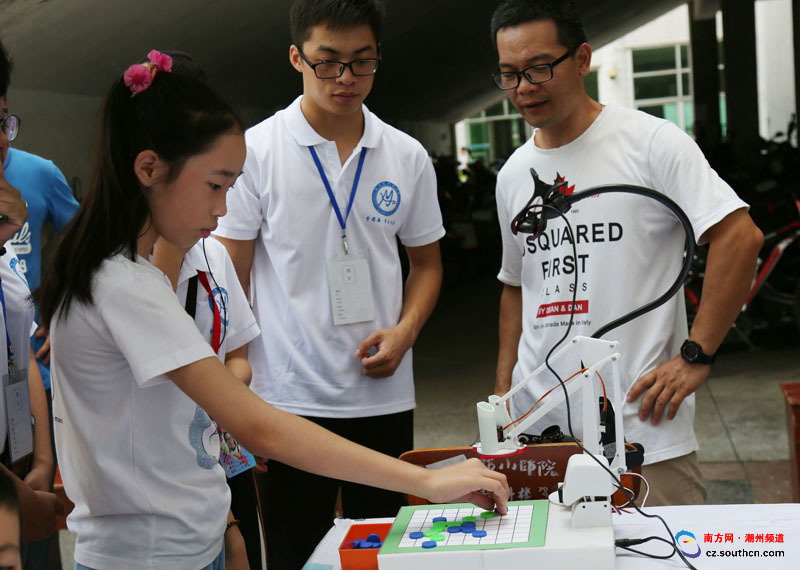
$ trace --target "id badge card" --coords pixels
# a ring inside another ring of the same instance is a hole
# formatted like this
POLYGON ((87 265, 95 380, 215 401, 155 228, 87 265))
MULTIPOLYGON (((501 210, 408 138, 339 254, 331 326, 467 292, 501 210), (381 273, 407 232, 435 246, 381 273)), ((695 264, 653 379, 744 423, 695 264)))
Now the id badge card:
POLYGON ((359 253, 352 253, 345 255, 340 255, 329 261, 328 268, 330 293, 333 321, 334 325, 342 325, 369 321, 374 320, 374 307, 369 266, 366 256, 359 253))
POLYGON ((9 362, 8 372, 3 375, 3 386, 5 395, 6 417, 8 432, 8 447, 10 460, 13 463, 25 457, 33 452, 33 438, 27 368, 17 369, 12 362, 9 362))
POLYGON ((226 477, 230 478, 256 466, 255 457, 243 447, 238 442, 232 435, 217 424, 218 431, 220 439, 220 451, 219 462, 225 470, 226 477))

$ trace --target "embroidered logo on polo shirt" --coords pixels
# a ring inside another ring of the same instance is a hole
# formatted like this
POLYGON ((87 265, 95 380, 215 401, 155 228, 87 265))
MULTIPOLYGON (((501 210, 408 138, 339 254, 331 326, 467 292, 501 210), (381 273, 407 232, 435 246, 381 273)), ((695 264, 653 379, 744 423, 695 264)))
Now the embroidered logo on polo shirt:
POLYGON ((395 184, 387 181, 383 181, 376 185, 372 192, 372 201, 375 208, 379 213, 385 216, 390 216, 396 212, 400 204, 401 196, 399 189, 395 184))

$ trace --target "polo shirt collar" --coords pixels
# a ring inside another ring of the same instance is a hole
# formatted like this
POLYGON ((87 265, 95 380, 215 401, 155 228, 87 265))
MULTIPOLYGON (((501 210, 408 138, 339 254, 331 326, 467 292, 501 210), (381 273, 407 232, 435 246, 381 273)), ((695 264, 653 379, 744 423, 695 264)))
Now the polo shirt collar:
MULTIPOLYGON (((329 141, 316 132, 307 120, 302 112, 300 105, 303 95, 299 95, 286 110, 286 125, 288 130, 297 143, 302 146, 315 146, 329 141)), ((382 124, 368 109, 366 105, 362 104, 362 111, 365 121, 364 132, 357 146, 371 148, 378 146, 382 131, 382 124)))

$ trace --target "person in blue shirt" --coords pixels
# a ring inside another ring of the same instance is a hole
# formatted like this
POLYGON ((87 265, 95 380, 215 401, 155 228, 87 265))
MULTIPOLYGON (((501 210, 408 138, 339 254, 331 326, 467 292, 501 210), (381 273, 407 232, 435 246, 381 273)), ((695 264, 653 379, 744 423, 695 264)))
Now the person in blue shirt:
POLYGON ((53 162, 28 152, 10 147, 4 166, 6 179, 19 190, 27 205, 29 216, 25 223, 11 240, 20 260, 20 266, 32 290, 37 288, 40 280, 42 268, 42 232, 45 224, 51 224, 59 234, 63 232, 73 215, 78 205, 63 174, 53 162))

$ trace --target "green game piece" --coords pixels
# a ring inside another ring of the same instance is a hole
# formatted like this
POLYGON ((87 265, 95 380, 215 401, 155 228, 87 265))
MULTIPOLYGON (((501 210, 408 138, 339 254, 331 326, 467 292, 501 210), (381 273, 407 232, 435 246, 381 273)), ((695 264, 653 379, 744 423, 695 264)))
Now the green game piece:
POLYGON ((434 541, 443 541, 447 538, 443 535, 441 534, 437 534, 429 538, 434 541))
POLYGON ((423 533, 425 537, 432 537, 440 533, 439 532, 438 530, 431 529, 427 531, 426 531, 423 533))
POLYGON ((487 512, 483 512, 480 514, 481 518, 485 519, 489 519, 494 517, 495 515, 493 511, 485 511, 487 512))
POLYGON ((466 516, 462 518, 462 522, 476 522, 477 520, 478 519, 474 516, 466 516))

